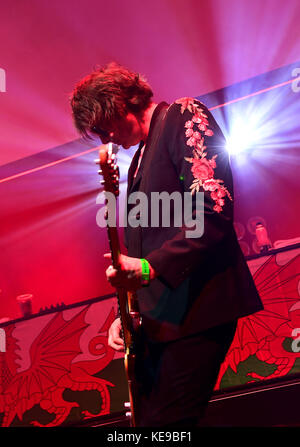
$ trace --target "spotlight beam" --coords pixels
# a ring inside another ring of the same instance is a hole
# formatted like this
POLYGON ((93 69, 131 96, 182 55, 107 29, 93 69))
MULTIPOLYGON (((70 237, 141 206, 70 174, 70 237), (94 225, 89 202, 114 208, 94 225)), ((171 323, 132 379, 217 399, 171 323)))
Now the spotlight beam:
POLYGON ((227 102, 210 108, 209 110, 211 111, 225 106, 228 105, 244 100, 249 98, 263 93, 280 87, 290 84, 298 80, 300 80, 300 78, 294 78, 290 80, 284 82, 258 91, 233 100, 227 102))
MULTIPOLYGON (((14 175, 1 179, 0 180, 0 184, 20 177, 26 175, 33 173, 46 168, 51 167, 64 162, 81 156, 92 152, 97 149, 93 148, 86 151, 67 157, 61 159, 38 167, 33 169, 24 171, 14 175)), ((271 90, 276 89, 300 80, 300 77, 296 78, 295 77, 289 80, 261 90, 235 99, 213 107, 209 108, 210 111, 218 109, 234 103, 236 103, 249 98, 253 97, 271 90)))

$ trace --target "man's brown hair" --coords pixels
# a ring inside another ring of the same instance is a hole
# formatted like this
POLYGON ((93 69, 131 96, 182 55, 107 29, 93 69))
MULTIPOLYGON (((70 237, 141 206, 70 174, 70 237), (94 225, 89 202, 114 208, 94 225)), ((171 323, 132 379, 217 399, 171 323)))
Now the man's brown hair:
POLYGON ((97 128, 107 128, 115 120, 120 118, 130 112, 137 116, 147 109, 150 104, 153 93, 149 85, 143 77, 139 74, 131 71, 114 62, 112 62, 107 65, 94 71, 89 75, 82 79, 75 87, 70 99, 74 123, 77 129, 83 136, 88 137, 90 132, 95 132, 97 128))

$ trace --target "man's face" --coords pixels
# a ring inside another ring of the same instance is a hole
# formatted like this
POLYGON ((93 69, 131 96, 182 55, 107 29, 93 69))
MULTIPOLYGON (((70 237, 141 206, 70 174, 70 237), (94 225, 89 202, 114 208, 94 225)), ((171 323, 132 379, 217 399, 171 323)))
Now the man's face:
POLYGON ((103 144, 111 142, 115 144, 123 146, 125 149, 129 149, 132 146, 139 144, 141 140, 146 137, 143 134, 142 127, 140 122, 134 114, 128 113, 126 116, 119 119, 112 123, 108 128, 101 131, 96 132, 100 137, 103 144))

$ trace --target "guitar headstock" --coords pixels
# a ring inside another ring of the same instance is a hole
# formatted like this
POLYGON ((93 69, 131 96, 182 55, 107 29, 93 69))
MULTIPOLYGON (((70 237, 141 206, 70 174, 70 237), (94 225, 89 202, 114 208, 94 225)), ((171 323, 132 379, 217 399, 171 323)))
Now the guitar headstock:
POLYGON ((119 194, 119 168, 117 165, 116 155, 119 149, 119 146, 111 143, 100 145, 99 154, 99 162, 101 170, 100 169, 99 174, 103 176, 103 181, 100 183, 104 185, 105 191, 113 193, 117 197, 119 194))

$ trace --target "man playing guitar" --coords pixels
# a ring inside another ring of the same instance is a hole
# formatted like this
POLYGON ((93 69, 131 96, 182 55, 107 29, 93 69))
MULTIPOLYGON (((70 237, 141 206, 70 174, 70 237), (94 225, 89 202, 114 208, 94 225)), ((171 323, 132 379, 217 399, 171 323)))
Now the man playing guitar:
MULTIPOLYGON (((149 218, 149 226, 126 225, 125 240, 128 252, 118 256, 118 263, 111 263, 106 272, 108 281, 116 288, 136 294, 142 323, 138 337, 134 375, 138 385, 136 426, 169 427, 196 426, 204 412, 214 388, 220 367, 233 339, 238 318, 251 314, 262 309, 261 301, 238 243, 233 226, 233 183, 224 137, 217 123, 205 105, 193 98, 181 98, 170 104, 152 102, 153 93, 148 83, 139 75, 114 62, 88 75, 76 85, 71 98, 71 104, 75 126, 82 135, 97 134, 104 145, 110 142, 122 146, 125 150, 134 145, 140 144, 129 167, 127 197, 136 192, 142 193, 148 200, 147 214, 149 218), (153 226, 153 198, 163 194, 178 194, 184 199, 186 192, 192 195, 191 219, 203 219, 204 232, 197 237, 187 237, 187 224, 175 225, 174 205, 169 207, 170 226, 163 225, 160 218, 153 226), (197 215, 196 202, 197 193, 204 197, 203 212, 197 215)), ((110 328, 109 345, 117 350, 124 349, 121 320, 117 318, 110 328)), ((133 206, 128 205, 128 214, 133 206)))

